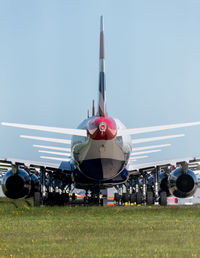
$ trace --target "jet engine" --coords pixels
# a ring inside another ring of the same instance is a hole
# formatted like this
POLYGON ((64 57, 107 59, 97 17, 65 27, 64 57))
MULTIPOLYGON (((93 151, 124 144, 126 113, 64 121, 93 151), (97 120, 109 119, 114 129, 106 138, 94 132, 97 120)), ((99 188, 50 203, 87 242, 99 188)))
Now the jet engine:
POLYGON ((197 188, 198 182, 197 178, 194 172, 190 169, 182 167, 179 167, 177 168, 171 172, 168 178, 168 185, 170 194, 176 196, 174 197, 183 198, 191 197, 195 192, 197 188))
POLYGON ((16 199, 26 197, 31 197, 31 195, 33 195, 34 190, 39 187, 39 182, 37 177, 33 174, 29 174, 23 169, 18 168, 15 168, 11 169, 6 173, 2 179, 2 189, 5 195, 9 198, 16 199))

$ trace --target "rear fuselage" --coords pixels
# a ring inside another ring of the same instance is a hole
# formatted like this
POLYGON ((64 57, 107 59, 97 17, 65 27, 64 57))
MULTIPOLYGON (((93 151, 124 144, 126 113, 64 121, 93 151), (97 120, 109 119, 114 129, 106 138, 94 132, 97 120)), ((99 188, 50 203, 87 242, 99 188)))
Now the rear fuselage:
POLYGON ((73 136, 72 141, 72 154, 75 164, 76 169, 85 177, 97 183, 103 183, 117 177, 122 173, 126 166, 131 152, 131 138, 128 136, 124 136, 116 137, 118 129, 123 129, 126 127, 117 119, 113 119, 110 117, 103 117, 95 116, 85 120, 80 124, 78 128, 87 130, 87 137, 73 136))

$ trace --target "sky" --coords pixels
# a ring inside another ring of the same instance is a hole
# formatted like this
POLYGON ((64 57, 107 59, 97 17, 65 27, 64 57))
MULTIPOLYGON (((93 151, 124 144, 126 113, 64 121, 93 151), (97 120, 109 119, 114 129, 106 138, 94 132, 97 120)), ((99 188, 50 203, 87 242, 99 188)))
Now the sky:
MULTIPOLYGON (((100 23, 100 16, 104 15, 106 71, 107 103, 108 114, 119 119, 129 128, 187 122, 200 121, 200 1, 172 0, 167 1, 153 0, 128 0, 124 1, 110 0, 75 0, 36 0, 32 1, 20 0, 0 0, 0 91, 1 95, 0 108, 0 121, 52 126, 71 128, 76 128, 81 121, 86 118, 88 107, 91 111, 92 99, 97 100, 98 86, 99 31, 100 23)), ((64 135, 40 132, 0 126, 0 157, 4 158, 9 157, 40 161, 39 154, 36 149, 32 148, 32 144, 47 144, 47 143, 18 138, 20 134, 35 135, 51 137, 70 138, 64 135)), ((156 133, 137 135, 137 138, 183 133, 185 137, 155 143, 159 144, 172 143, 171 147, 165 148, 162 152, 152 154, 146 161, 200 156, 200 126, 191 128, 172 130, 156 133)), ((156 145, 148 143, 142 145, 156 145)))

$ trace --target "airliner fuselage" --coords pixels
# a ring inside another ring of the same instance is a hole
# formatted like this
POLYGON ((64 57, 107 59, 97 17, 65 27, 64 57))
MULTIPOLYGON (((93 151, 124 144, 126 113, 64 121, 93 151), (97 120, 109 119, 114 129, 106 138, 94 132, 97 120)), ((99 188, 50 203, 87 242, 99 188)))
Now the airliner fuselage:
MULTIPOLYGON (((98 184, 102 185, 106 184, 109 180, 113 180, 119 176, 124 171, 129 159, 132 147, 131 143, 131 139, 129 135, 123 136, 116 136, 118 130, 126 128, 118 119, 114 119, 110 117, 104 116, 106 117, 95 116, 85 120, 79 125, 78 129, 86 129, 88 133, 88 137, 76 136, 72 136, 72 153, 75 166, 80 173, 86 178, 96 182, 98 184)), ((122 177, 122 183, 128 178, 122 177)), ((115 182, 119 185, 119 179, 115 182)))

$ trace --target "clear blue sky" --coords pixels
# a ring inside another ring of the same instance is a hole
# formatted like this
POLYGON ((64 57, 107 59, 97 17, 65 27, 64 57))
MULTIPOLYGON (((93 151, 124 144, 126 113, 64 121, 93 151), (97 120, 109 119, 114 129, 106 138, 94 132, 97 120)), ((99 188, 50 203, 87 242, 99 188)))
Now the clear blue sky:
MULTIPOLYGON (((6 1, 0 0, 0 88, 1 92, 0 115, 1 121, 37 124, 52 126, 74 128, 85 118, 93 98, 97 99, 98 83, 99 27, 100 15, 104 15, 105 27, 105 45, 107 92, 107 106, 109 115, 119 118, 129 128, 184 122, 200 121, 200 1, 173 0, 167 1, 139 1, 128 0, 124 1, 108 0, 96 1, 92 0, 26 1, 6 1)), ((33 143, 42 143, 18 138, 19 134, 40 135, 54 137, 64 137, 63 135, 38 133, 33 131, 11 128, 0 126, 0 156, 39 160, 39 155, 36 150, 31 147, 33 143)), ((185 138, 167 141, 173 144, 171 148, 166 148, 160 153, 154 154, 146 161, 200 155, 200 127, 186 129, 172 130, 167 132, 138 135, 138 137, 183 133, 187 134, 185 138)))

